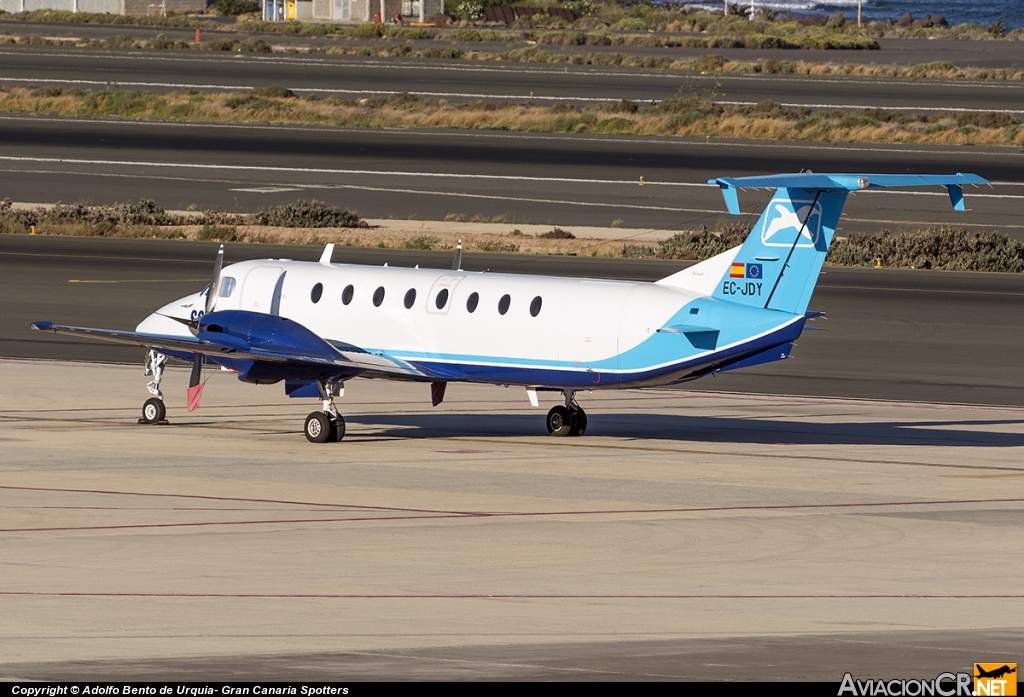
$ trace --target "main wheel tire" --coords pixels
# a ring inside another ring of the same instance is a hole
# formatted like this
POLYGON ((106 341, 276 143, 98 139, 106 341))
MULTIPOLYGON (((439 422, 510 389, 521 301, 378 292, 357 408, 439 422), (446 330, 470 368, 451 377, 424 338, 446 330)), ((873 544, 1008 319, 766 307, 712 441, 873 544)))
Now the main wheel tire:
POLYGON ((147 400, 143 405, 142 414, 143 420, 148 424, 156 424, 165 419, 166 413, 166 409, 162 400, 154 397, 147 400))
POLYGON ((338 414, 337 418, 332 420, 332 427, 331 440, 334 442, 341 442, 345 436, 346 430, 346 425, 342 416, 338 414))
POLYGON ((559 405, 552 408, 548 413, 546 421, 547 429, 550 435, 560 437, 568 436, 572 430, 572 421, 569 412, 564 406, 559 405))
POLYGON ((587 416, 585 411, 581 408, 576 408, 574 415, 574 423, 570 435, 573 436, 581 436, 585 434, 587 427, 587 416))
POLYGON ((331 419, 323 412, 317 411, 308 415, 304 427, 304 432, 308 441, 316 443, 322 443, 326 442, 330 439, 332 428, 331 419))

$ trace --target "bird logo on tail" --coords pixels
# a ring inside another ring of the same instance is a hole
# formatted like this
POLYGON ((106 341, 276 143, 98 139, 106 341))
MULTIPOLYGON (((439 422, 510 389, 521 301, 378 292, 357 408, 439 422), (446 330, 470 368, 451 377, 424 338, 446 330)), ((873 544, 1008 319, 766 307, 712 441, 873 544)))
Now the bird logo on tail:
POLYGON ((797 247, 815 247, 820 237, 821 227, 821 205, 815 203, 813 213, 809 204, 796 209, 797 201, 775 201, 771 206, 771 212, 765 216, 761 236, 762 244, 768 246, 791 247, 794 243, 794 235, 788 234, 782 235, 778 234, 785 231, 800 231, 800 237, 796 244, 797 247))

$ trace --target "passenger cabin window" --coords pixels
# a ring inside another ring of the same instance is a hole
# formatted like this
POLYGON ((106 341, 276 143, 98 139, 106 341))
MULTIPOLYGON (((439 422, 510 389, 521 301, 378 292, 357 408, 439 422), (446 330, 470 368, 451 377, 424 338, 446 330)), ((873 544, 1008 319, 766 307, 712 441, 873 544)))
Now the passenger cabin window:
POLYGON ((236 285, 236 279, 229 276, 221 278, 221 286, 219 292, 219 297, 226 298, 231 296, 236 285))
POLYGON ((506 294, 499 301, 498 306, 498 310, 501 315, 506 314, 510 306, 510 295, 506 294))
POLYGON ((311 300, 314 304, 318 303, 322 296, 323 290, 323 283, 316 283, 311 290, 311 300))
POLYGON ((442 289, 437 295, 435 300, 435 304, 438 310, 443 309, 446 305, 448 300, 449 294, 448 289, 442 289))
POLYGON ((479 295, 476 291, 470 294, 467 300, 467 305, 466 305, 468 313, 473 313, 477 308, 479 301, 479 295))
POLYGON ((532 317, 537 317, 541 310, 542 306, 542 299, 540 296, 536 296, 531 303, 530 308, 530 313, 532 317))
POLYGON ((342 293, 341 299, 344 305, 350 304, 353 298, 354 292, 354 286, 350 284, 346 286, 342 293))
POLYGON ((372 298, 374 306, 379 307, 382 303, 384 299, 385 293, 385 289, 381 286, 376 289, 374 293, 372 298))
POLYGON ((415 303, 417 293, 415 289, 409 289, 405 295, 404 300, 404 305, 407 309, 411 309, 415 303))

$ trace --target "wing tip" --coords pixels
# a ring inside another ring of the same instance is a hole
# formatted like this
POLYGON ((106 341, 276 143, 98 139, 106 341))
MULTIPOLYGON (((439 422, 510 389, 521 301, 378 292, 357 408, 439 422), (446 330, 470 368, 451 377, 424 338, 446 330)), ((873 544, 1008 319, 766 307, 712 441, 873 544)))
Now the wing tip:
POLYGON ((43 321, 41 322, 35 322, 30 325, 31 329, 39 331, 49 331, 53 330, 53 322, 47 321, 43 321))

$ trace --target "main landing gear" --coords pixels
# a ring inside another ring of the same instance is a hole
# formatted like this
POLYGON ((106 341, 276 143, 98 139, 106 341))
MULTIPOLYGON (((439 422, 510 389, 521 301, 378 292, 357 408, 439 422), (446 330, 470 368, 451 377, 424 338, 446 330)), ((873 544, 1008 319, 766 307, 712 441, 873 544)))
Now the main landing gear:
POLYGON ((342 388, 341 383, 331 383, 317 382, 323 402, 323 411, 315 411, 307 416, 304 427, 304 432, 307 440, 314 443, 339 442, 344 438, 346 429, 344 419, 337 410, 333 401, 334 397, 339 395, 342 388))
POLYGON ((574 436, 581 436, 585 433, 587 426, 587 417, 585 412, 575 401, 575 391, 566 390, 562 392, 565 397, 565 406, 559 405, 552 408, 548 413, 546 423, 549 434, 557 437, 574 436))
POLYGON ((142 413, 139 423, 152 424, 166 424, 166 410, 163 400, 163 396, 160 390, 160 384, 167 359, 165 355, 154 350, 150 350, 146 355, 144 376, 153 375, 153 380, 147 384, 148 391, 154 396, 146 401, 143 406, 142 413))

